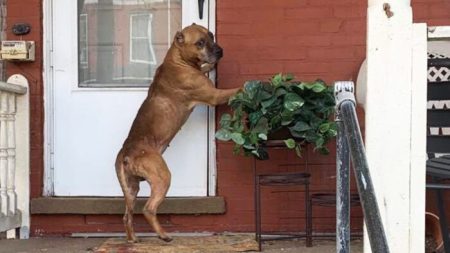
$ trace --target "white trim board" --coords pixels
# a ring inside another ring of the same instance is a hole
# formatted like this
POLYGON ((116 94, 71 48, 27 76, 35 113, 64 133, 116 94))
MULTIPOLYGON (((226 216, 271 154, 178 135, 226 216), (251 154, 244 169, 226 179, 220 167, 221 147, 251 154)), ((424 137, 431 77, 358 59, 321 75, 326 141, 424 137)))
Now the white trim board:
POLYGON ((431 26, 427 28, 428 32, 428 39, 430 40, 449 39, 450 39, 450 26, 431 26))

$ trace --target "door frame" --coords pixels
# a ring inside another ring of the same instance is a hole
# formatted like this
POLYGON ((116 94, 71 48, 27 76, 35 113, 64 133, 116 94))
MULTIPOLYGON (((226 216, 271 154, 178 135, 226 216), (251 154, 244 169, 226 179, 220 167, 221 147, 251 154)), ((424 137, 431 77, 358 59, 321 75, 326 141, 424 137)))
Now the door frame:
MULTIPOLYGON (((49 197, 54 196, 54 163, 53 159, 54 149, 54 102, 53 55, 53 0, 43 0, 43 81, 45 85, 43 85, 44 93, 44 153, 43 196, 49 197)), ((215 107, 208 107, 208 122, 207 165, 207 196, 216 196, 217 174, 215 131, 215 107)), ((216 32, 216 0, 208 0, 203 7, 208 9, 204 13, 208 12, 208 23, 209 29, 214 35, 216 32)), ((210 72, 209 77, 215 84, 216 74, 215 70, 210 72)), ((194 8, 193 6, 198 9, 197 5, 193 5, 185 6, 185 3, 182 8, 194 8)), ((124 88, 110 88, 107 90, 123 91, 124 88)), ((143 89, 141 88, 125 88, 128 89, 143 89)))

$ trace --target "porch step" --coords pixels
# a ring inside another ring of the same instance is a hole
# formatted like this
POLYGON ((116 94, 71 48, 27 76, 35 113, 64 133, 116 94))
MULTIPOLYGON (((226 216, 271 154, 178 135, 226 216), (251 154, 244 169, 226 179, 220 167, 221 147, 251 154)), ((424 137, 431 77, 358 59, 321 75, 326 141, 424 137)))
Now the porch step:
MULTIPOLYGON (((41 198, 36 198, 31 200, 31 214, 123 214, 125 210, 123 198, 102 198, 94 197, 90 198, 86 197, 43 197, 41 198)), ((223 197, 181 197, 179 198, 166 198, 159 208, 158 211, 159 214, 222 214, 226 212, 225 201, 223 197)), ((140 214, 147 200, 146 198, 138 198, 135 209, 135 213, 140 214)))

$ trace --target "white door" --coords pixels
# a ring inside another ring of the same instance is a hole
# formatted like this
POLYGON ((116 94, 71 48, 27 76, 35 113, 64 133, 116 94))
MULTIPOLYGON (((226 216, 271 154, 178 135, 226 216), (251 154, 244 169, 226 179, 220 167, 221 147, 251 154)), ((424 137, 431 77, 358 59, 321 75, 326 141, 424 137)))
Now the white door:
MULTIPOLYGON (((52 0, 53 68, 53 105, 49 110, 53 115, 52 147, 53 191, 54 196, 121 196, 122 193, 115 174, 114 164, 116 155, 128 133, 132 122, 141 103, 146 96, 149 84, 157 67, 162 61, 175 33, 185 26, 194 22, 208 27, 208 1, 205 2, 205 15, 200 21, 197 1, 174 0, 52 0)), ((172 182, 168 196, 207 196, 208 162, 208 109, 204 106, 197 107, 186 124, 171 143, 164 156, 172 172, 172 182)), ((141 185, 140 196, 148 196, 149 188, 144 181, 141 185)))

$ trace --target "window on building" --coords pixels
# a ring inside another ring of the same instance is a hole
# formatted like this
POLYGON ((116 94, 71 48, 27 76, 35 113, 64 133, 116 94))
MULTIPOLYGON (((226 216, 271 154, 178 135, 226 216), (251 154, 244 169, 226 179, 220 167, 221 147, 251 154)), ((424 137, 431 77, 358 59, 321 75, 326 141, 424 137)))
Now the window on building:
POLYGON ((176 32, 181 30, 181 0, 175 0, 92 0, 78 0, 78 67, 79 87, 88 88, 149 87, 158 66, 162 62, 176 32))
POLYGON ((79 58, 81 68, 87 68, 89 60, 88 59, 88 18, 87 14, 80 14, 79 21, 79 54, 80 60, 79 58))
POLYGON ((131 14, 130 17, 130 62, 150 64, 156 64, 156 59, 154 50, 152 44, 152 15, 147 13, 142 14, 131 14))

